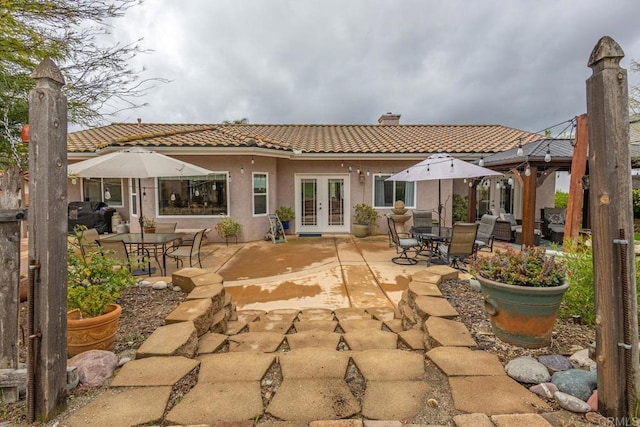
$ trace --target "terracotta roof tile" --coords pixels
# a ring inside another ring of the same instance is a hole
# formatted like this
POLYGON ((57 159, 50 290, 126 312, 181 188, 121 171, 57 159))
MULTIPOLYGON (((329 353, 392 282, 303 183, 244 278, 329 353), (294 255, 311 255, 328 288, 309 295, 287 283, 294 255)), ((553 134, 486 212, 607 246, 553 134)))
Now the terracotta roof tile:
POLYGON ((498 125, 303 125, 263 124, 195 124, 118 123, 87 130, 70 133, 68 137, 68 148, 70 152, 92 152, 107 146, 186 147, 255 147, 289 151, 298 150, 308 153, 430 153, 437 152, 460 153, 490 153, 497 152, 516 146, 520 137, 524 143, 538 139, 540 135, 498 125))

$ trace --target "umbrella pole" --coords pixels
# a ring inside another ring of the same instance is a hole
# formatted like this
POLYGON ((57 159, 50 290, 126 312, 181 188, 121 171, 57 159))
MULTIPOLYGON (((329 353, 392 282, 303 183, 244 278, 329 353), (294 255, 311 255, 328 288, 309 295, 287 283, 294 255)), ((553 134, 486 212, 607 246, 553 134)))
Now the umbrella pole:
POLYGON ((143 219, 143 193, 141 185, 141 180, 142 179, 138 178, 138 188, 139 210, 139 222, 141 237, 144 238, 143 219))
POLYGON ((441 236, 442 220, 442 209, 443 207, 441 201, 441 180, 438 180, 438 235, 441 236))

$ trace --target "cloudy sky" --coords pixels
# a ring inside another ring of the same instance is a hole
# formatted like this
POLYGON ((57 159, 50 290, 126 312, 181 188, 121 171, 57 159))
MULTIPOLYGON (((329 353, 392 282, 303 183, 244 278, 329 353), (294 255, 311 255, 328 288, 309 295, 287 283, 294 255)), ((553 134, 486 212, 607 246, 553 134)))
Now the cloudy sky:
MULTIPOLYGON (((145 67, 144 77, 164 77, 172 82, 155 86, 143 100, 149 106, 120 114, 108 121, 134 122, 138 116, 145 122, 215 123, 247 117, 250 123, 375 124, 383 112, 401 113, 401 124, 499 124, 536 132, 586 112, 585 80, 592 74, 586 63, 598 39, 606 34, 616 39, 626 54, 621 66, 629 68, 631 60, 640 61, 640 0, 538 0, 534 1, 498 0, 172 0, 147 0, 113 23, 113 36, 124 43, 143 38, 143 46, 154 52, 137 58, 134 67, 145 67)), ((640 84, 640 73, 629 73, 631 84, 640 84)))

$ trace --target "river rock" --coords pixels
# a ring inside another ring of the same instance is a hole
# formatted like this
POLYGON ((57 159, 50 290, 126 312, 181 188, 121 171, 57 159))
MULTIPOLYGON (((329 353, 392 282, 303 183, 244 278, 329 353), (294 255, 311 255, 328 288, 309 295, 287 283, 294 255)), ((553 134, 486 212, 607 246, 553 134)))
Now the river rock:
POLYGON ((560 392, 566 393, 585 401, 590 397, 597 384, 597 375, 593 372, 576 369, 572 369, 554 373, 550 381, 555 384, 560 392))
POLYGON ((553 373, 561 371, 569 370, 574 368, 573 364, 564 356, 556 354, 551 355, 544 355, 539 357, 538 361, 544 365, 553 373))
POLYGON ((530 387, 529 390, 534 393, 542 397, 551 399, 554 395, 552 394, 559 390, 555 384, 548 382, 538 384, 530 387))
POLYGON ((591 408, 585 401, 566 393, 558 391, 554 393, 555 399, 562 408, 568 410, 572 412, 581 413, 585 413, 591 411, 591 408))
POLYGON ((596 366, 596 362, 589 357, 589 349, 583 349, 574 353, 570 356, 569 360, 582 367, 591 368, 592 366, 596 366))
POLYGON ((591 407, 593 411, 597 411, 598 409, 598 392, 596 389, 592 395, 591 395, 587 401, 587 404, 591 407))
POLYGON ((523 383, 534 384, 548 382, 551 378, 548 369, 542 364, 532 357, 525 356, 523 357, 519 357, 508 362, 505 368, 507 375, 519 382, 523 383))
POLYGON ((153 283, 152 288, 156 290, 162 290, 167 288, 168 286, 167 282, 162 280, 160 280, 153 283))
POLYGON ((103 385, 107 379, 112 377, 118 363, 118 358, 113 352, 101 350, 90 350, 77 355, 67 361, 67 366, 76 366, 79 377, 80 383, 88 387, 95 387, 103 385))

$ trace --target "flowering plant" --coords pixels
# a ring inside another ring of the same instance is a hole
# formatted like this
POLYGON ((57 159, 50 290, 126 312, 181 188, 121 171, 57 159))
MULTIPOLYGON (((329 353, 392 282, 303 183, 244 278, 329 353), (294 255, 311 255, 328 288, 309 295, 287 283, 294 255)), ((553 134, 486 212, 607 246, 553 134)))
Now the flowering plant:
POLYGON ((154 218, 148 217, 143 217, 142 220, 143 224, 143 228, 152 228, 156 226, 156 222, 154 218))
POLYGON ((241 233, 242 227, 240 223, 234 220, 229 216, 224 216, 216 225, 215 227, 218 234, 221 238, 225 238, 235 236, 241 233))
POLYGON ((553 255, 548 255, 544 247, 527 247, 521 251, 509 246, 504 251, 496 251, 494 256, 478 257, 470 263, 470 272, 477 276, 510 285, 534 287, 551 287, 563 285, 567 274, 566 261, 553 255))

